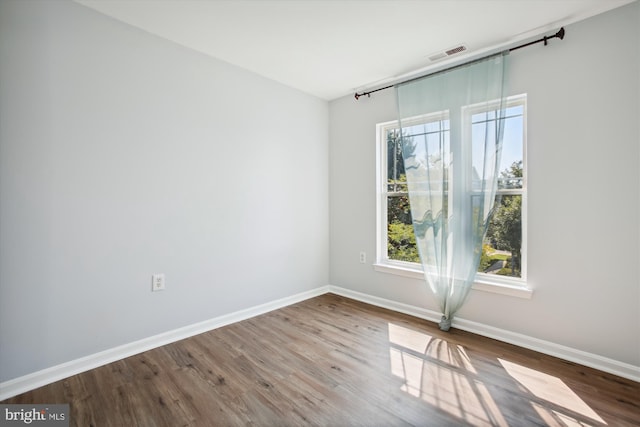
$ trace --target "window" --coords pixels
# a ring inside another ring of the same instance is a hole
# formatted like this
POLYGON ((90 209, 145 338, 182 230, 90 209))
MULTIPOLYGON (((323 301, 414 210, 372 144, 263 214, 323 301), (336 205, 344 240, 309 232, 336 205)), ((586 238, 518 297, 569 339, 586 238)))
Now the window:
MULTIPOLYGON (((476 282, 523 287, 526 276, 526 166, 526 95, 508 98, 502 153, 494 214, 485 239, 476 282)), ((449 138, 449 121, 447 112, 413 118, 409 123, 403 123, 403 135, 396 121, 377 125, 378 139, 378 255, 376 269, 414 277, 416 271, 421 271, 418 253, 413 232, 412 221, 401 149, 402 138, 410 137, 419 144, 434 144, 449 138)), ((475 154, 474 135, 495 131, 496 111, 489 109, 484 105, 481 109, 477 107, 465 107, 462 112, 465 122, 466 143, 471 149, 470 167, 473 175, 474 163, 480 156, 475 154)))

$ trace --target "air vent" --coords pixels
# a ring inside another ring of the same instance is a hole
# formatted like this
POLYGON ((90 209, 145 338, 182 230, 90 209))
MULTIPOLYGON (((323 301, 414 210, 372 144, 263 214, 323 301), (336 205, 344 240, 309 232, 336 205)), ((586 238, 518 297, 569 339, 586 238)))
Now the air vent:
POLYGON ((459 46, 445 51, 445 53, 448 57, 449 56, 462 52, 466 50, 466 48, 463 44, 459 46))
POLYGON ((440 60, 448 57, 454 55, 458 54, 467 50, 466 46, 462 45, 461 45, 454 47, 441 52, 439 52, 428 57, 428 59, 432 62, 440 60))

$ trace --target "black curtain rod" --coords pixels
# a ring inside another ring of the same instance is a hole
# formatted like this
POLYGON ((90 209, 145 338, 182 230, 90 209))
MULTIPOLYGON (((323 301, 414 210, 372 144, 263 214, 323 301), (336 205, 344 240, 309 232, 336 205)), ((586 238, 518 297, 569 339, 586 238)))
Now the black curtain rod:
MULTIPOLYGON (((369 91, 359 93, 355 93, 354 97, 357 101, 362 96, 366 96, 370 97, 371 94, 380 91, 392 88, 399 84, 405 83, 420 79, 427 76, 452 70, 487 58, 494 55, 491 55, 468 62, 464 63, 448 68, 424 75, 406 80, 395 84, 369 91)), ((563 27, 552 36, 544 36, 543 38, 510 48, 508 51, 511 52, 538 43, 542 43, 546 46, 549 40, 555 38, 563 39, 565 35, 565 31, 563 27)))

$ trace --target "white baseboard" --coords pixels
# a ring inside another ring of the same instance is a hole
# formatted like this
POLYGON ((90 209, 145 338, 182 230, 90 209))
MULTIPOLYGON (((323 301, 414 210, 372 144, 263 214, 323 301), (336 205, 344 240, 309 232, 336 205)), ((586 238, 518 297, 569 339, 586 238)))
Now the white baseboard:
POLYGON ((437 312, 423 308, 394 301, 362 293, 348 289, 330 285, 329 288, 329 292, 342 296, 366 303, 383 308, 417 317, 423 319, 435 322, 439 322, 442 315, 437 312))
POLYGON ((319 288, 259 305, 173 330, 130 343, 77 359, 0 383, 0 401, 68 377, 93 369, 118 360, 205 332, 259 315, 311 298, 327 293, 329 288, 327 285, 319 288))
MULTIPOLYGON (((635 381, 640 383, 640 367, 558 344, 475 322, 459 318, 454 318, 452 326, 456 328, 546 354, 635 381)), ((330 285, 329 292, 373 305, 410 315, 434 322, 439 322, 441 317, 439 313, 434 311, 373 296, 347 289, 330 285)))
MULTIPOLYGON (((328 285, 308 291, 173 330, 87 356, 0 383, 0 401, 51 383, 104 365, 146 351, 230 324, 237 322, 330 292, 376 306, 435 322, 439 322, 441 315, 434 311, 378 297, 335 286, 328 285)), ((636 381, 640 383, 640 367, 628 364, 579 350, 505 330, 462 319, 455 318, 452 326, 467 331, 553 356, 636 381)))

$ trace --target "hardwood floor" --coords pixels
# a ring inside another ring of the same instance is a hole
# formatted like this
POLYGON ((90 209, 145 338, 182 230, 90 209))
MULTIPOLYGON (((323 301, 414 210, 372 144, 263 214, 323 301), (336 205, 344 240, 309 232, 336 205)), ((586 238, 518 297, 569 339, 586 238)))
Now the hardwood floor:
POLYGON ((1 403, 70 403, 71 426, 294 426, 301 425, 346 426, 640 426, 640 384, 632 381, 459 330, 442 333, 435 324, 330 294, 328 294, 109 364, 12 398, 1 403))

